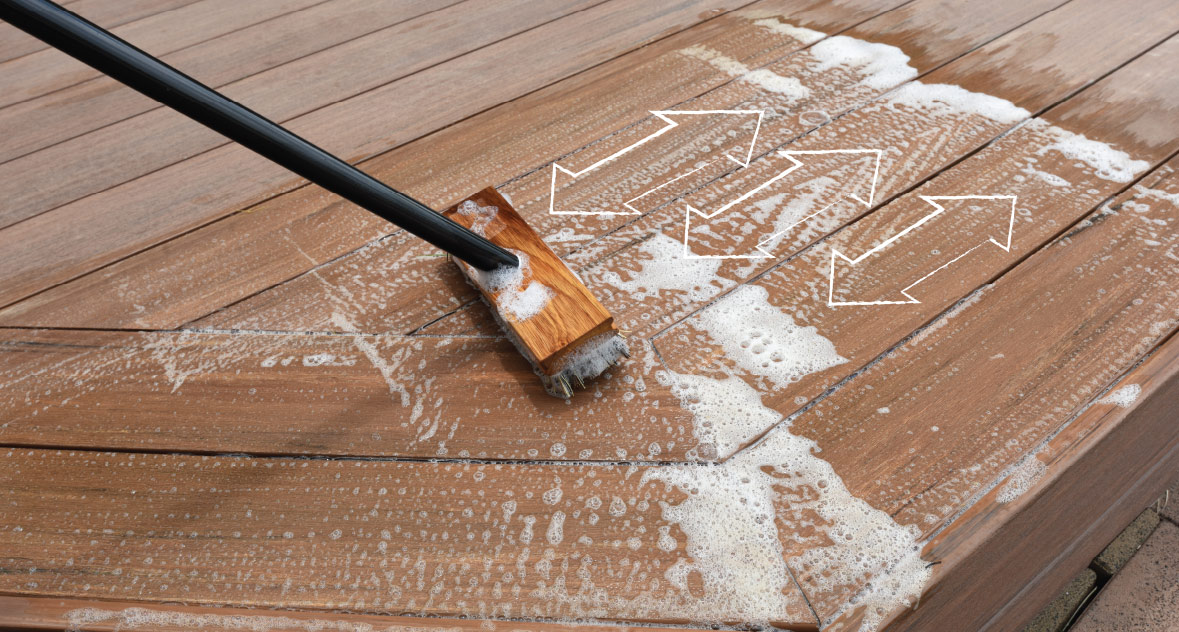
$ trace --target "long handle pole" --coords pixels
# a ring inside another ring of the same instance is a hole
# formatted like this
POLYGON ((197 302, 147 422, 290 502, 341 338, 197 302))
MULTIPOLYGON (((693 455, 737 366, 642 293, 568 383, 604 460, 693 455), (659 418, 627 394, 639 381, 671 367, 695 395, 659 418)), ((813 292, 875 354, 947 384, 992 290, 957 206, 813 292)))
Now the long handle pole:
POLYGON ((98 26, 48 0, 0 0, 0 18, 35 37, 155 100, 166 105, 320 186, 405 229, 458 258, 482 270, 519 265, 516 256, 447 218, 414 199, 397 191, 282 127, 166 64, 98 26))

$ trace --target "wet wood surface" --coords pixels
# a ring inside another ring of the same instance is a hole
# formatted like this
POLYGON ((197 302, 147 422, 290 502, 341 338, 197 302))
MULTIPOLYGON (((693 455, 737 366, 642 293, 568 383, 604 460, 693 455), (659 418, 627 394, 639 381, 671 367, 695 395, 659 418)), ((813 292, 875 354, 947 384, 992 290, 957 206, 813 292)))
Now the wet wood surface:
POLYGON ((1179 219, 1179 83, 1168 63, 1179 54, 1179 7, 1171 0, 1139 2, 1133 11, 1099 0, 971 2, 956 0, 509 3, 472 1, 388 5, 361 1, 225 3, 203 0, 146 11, 135 4, 77 0, 71 8, 119 32, 438 209, 494 184, 630 334, 632 358, 566 402, 548 395, 457 270, 429 246, 16 33, 0 32, 6 90, 0 120, 18 131, 0 145, 5 205, 0 211, 0 603, 0 624, 36 629, 231 626, 228 615, 294 617, 258 623, 272 629, 342 626, 534 629, 590 620, 664 624, 767 623, 796 630, 1018 628, 1174 474, 1179 433, 1167 418, 1175 400, 1179 219), (1080 517, 1064 509, 1086 498, 1102 506, 1080 517))

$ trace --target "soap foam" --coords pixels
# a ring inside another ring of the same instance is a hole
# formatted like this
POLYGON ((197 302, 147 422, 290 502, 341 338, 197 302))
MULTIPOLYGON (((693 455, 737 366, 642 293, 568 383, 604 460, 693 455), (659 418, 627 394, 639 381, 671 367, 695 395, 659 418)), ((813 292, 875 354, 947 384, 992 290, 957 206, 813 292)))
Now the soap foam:
POLYGON ((1045 464, 1037 458, 1036 454, 1030 454, 1012 469, 1005 482, 998 492, 996 499, 998 503, 1009 503, 1026 493, 1047 471, 1045 464))
POLYGON ((554 296, 551 288, 531 279, 529 258, 527 254, 516 250, 511 250, 519 259, 519 267, 503 266, 491 271, 483 271, 473 267, 464 266, 463 269, 478 287, 487 291, 497 293, 496 308, 502 316, 514 321, 524 321, 543 311, 554 296), (526 278, 530 279, 525 283, 526 278))
POLYGON ((1056 137, 1055 142, 1039 150, 1037 154, 1042 156, 1051 151, 1059 152, 1070 159, 1082 162, 1095 170, 1097 176, 1104 179, 1124 183, 1132 181, 1135 176, 1148 168, 1150 164, 1143 160, 1134 160, 1127 153, 1117 149, 1106 143, 1089 139, 1085 136, 1053 126, 1047 132, 1056 137))
MULTIPOLYGON (((843 611, 862 610, 864 629, 874 629, 893 608, 909 605, 920 593, 931 573, 920 556, 917 528, 900 526, 886 513, 853 496, 829 464, 816 456, 817 446, 813 441, 790 433, 787 425, 778 425, 762 441, 718 465, 679 465, 648 469, 643 481, 660 481, 686 492, 686 499, 677 505, 663 504, 664 518, 677 524, 687 537, 686 549, 691 561, 681 560, 666 573, 668 581, 680 588, 691 571, 699 574, 707 590, 708 601, 692 619, 768 623, 785 611, 791 582, 783 559, 822 592, 857 585, 866 587, 846 604, 843 611), (785 550, 781 542, 794 542, 800 554, 785 550)), ((735 415, 759 424, 781 416, 762 405, 759 394, 737 377, 721 380, 673 374, 665 378, 688 386, 695 401, 688 404, 701 428, 723 429, 735 415)))
POLYGON ((933 115, 950 116, 960 116, 964 114, 976 114, 1000 123, 1012 124, 1031 117, 1030 112, 1004 99, 982 93, 972 92, 952 84, 928 84, 918 81, 911 81, 886 96, 886 102, 893 105, 901 105, 923 110, 933 115))
POLYGON ((602 273, 599 279, 637 298, 650 298, 665 297, 667 291, 685 292, 693 303, 705 302, 735 284, 717 274, 721 263, 720 259, 704 258, 686 258, 683 254, 683 243, 662 233, 657 233, 639 245, 639 250, 645 257, 641 262, 641 270, 627 270, 631 280, 624 281, 617 272, 610 271, 602 273))
POLYGON ((726 355, 742 369, 771 380, 778 389, 798 380, 803 376, 847 362, 835 349, 831 341, 819 334, 814 327, 797 325, 790 316, 768 302, 768 290, 758 285, 746 285, 740 287, 701 313, 697 322, 723 349, 726 355))
POLYGON ((863 77, 859 83, 877 90, 885 90, 914 78, 918 75, 917 69, 909 65, 910 58, 900 49, 894 46, 860 40, 845 36, 838 35, 826 39, 812 46, 808 51, 819 62, 811 67, 814 71, 826 71, 836 68, 853 68, 863 77))
POLYGON ((1137 400, 1141 393, 1141 387, 1137 384, 1130 384, 1117 389, 1098 401, 1102 404, 1114 405, 1119 407, 1126 408, 1132 407, 1137 400))

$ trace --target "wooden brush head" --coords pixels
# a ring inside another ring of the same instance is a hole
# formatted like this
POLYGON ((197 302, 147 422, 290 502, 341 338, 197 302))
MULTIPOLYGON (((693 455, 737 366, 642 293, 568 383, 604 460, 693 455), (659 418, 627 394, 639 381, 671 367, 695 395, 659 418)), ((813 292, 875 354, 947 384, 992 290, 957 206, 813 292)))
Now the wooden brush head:
POLYGON ((564 263, 527 224, 506 199, 490 186, 445 211, 444 215, 521 257, 521 268, 485 273, 455 258, 455 263, 481 292, 501 324, 527 359, 536 367, 550 393, 565 397, 572 395, 571 381, 580 382, 601 372, 626 352, 611 315, 564 263))

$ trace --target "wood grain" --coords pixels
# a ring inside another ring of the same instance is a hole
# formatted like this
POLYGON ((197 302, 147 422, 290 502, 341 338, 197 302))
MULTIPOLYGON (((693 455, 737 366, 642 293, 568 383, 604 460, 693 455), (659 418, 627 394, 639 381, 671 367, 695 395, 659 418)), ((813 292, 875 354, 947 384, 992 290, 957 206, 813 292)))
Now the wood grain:
MULTIPOLYGON (((148 627, 159 632, 184 632, 199 624, 203 630, 238 630, 244 624, 275 632, 302 632, 309 628, 356 630, 377 629, 388 632, 422 632, 428 630, 443 632, 477 632, 481 630, 508 632, 538 632, 552 628, 552 624, 526 621, 502 621, 363 615, 285 609, 279 610, 188 606, 165 604, 152 604, 136 601, 116 601, 0 596, 0 624, 9 630, 74 630, 78 632, 120 632, 148 627)), ((640 628, 619 625, 585 624, 562 624, 561 629, 585 632, 629 632, 640 628)), ((642 631, 669 632, 673 629, 642 626, 642 631)))
MULTIPOLYGON (((666 7, 640 3, 641 13, 627 12, 624 18, 611 3, 583 11, 368 92, 358 97, 322 108, 290 122, 292 130, 322 144, 329 151, 358 159, 370 156, 623 53, 671 31, 683 29, 699 21, 699 7, 686 1, 666 7), (527 53, 529 72, 513 72, 513 80, 470 92, 487 71, 504 72, 503 59, 523 59, 527 53), (561 43, 557 48, 543 47, 545 43, 561 43)), ((147 247, 276 193, 276 188, 290 189, 299 183, 281 169, 251 156, 243 148, 225 146, 28 220, 0 232, 4 286, 0 293, 0 302, 7 303, 147 247), (57 226, 95 226, 84 235, 58 233, 57 226), (101 228, 92 219, 118 215, 121 225, 101 228)))
MULTIPOLYGON (((723 83, 730 75, 675 51, 702 45, 753 67, 797 49, 802 43, 790 38, 767 39, 768 30, 737 19, 701 31, 701 37, 680 37, 657 49, 640 51, 580 80, 542 92, 503 111, 492 112, 374 161, 369 170, 432 204, 448 204, 469 192, 467 183, 503 182, 516 173, 535 168, 535 152, 578 148, 626 123, 642 121, 652 103, 673 103, 722 84, 721 92, 703 103, 684 104, 683 109, 768 100, 784 110, 777 123, 789 127, 807 109, 824 108, 836 112, 861 104, 881 91, 857 84, 861 78, 811 70, 812 58, 788 58, 769 67, 783 76, 796 76, 815 93, 806 103, 788 104, 743 82, 723 83), (503 128, 519 130, 509 149, 492 144, 500 138, 480 130, 503 128), (680 84, 668 82, 663 95, 653 95, 649 75, 679 77, 680 84), (568 111, 595 124, 579 124, 577 137, 567 137, 568 111), (411 169, 411 165, 443 161, 448 168, 429 172, 411 169), (446 159, 448 155, 470 155, 468 162, 446 159), (585 94, 600 94, 597 100, 586 99, 585 94), (505 163, 504 156, 521 156, 505 163)), ((3 323, 30 325, 130 327, 176 327, 226 302, 227 283, 240 283, 236 296, 244 297, 371 240, 370 221, 353 208, 312 191, 300 192, 264 204, 256 213, 241 215, 91 276, 49 292, 2 313, 3 323), (321 244, 299 236, 309 224, 340 226, 328 234, 342 242, 321 244), (225 256, 258 262, 249 271, 256 279, 237 273, 228 280, 220 263, 225 256), (178 279, 162 270, 183 256, 185 270, 204 270, 178 279), (299 241, 303 254, 286 246, 293 239, 299 241), (221 254, 221 244, 232 245, 233 255, 221 254)), ((474 297, 459 278, 421 255, 430 252, 401 235, 322 268, 320 273, 332 283, 372 299, 353 306, 353 321, 366 331, 409 331, 474 297), (422 276, 442 279, 407 289, 405 279, 422 276)), ((203 322, 201 326, 282 328, 294 330, 331 330, 330 315, 319 301, 292 300, 322 287, 316 278, 304 277, 203 322)), ((569 217, 547 218, 548 173, 534 172, 504 189, 529 215, 529 222, 557 240, 560 253, 614 225, 591 218, 568 227, 569 217), (561 235, 582 235, 574 241, 561 235)), ((1009 28, 1051 6, 1012 2, 1009 9, 995 11, 1009 28)), ((799 9, 790 4, 767 5, 747 15, 754 20, 768 15, 797 16, 799 9)), ((859 29, 863 35, 879 20, 884 34, 897 31, 897 20, 879 17, 859 29)), ((948 48, 926 58, 931 65, 943 62, 966 49, 948 48)), ((975 30, 969 43, 978 44, 1002 31, 975 30)))
MULTIPOLYGON (((313 1, 293 2, 269 0, 252 4, 248 7, 235 6, 221 0, 206 0, 144 18, 111 31, 157 58, 216 37, 312 5, 313 1)), ((3 64, 2 84, 0 88, 0 108, 30 100, 102 76, 98 71, 54 49, 46 49, 3 64)), ((12 156, 0 155, 0 160, 7 160, 12 156)))
MULTIPOLYGON (((378 5, 358 0, 335 0, 326 3, 307 0, 283 0, 237 5, 238 10, 228 11, 214 3, 201 2, 185 8, 196 16, 181 15, 181 10, 159 16, 159 23, 121 33, 123 37, 210 86, 218 87, 454 3, 450 0, 378 5)), ((0 109, 0 124, 13 131, 0 148, 0 162, 12 159, 160 107, 160 105, 85 66, 53 51, 19 59, 23 69, 7 68, 6 80, 35 98, 0 109)))
MULTIPOLYGON (((550 523, 557 508, 569 514, 595 497, 636 498, 634 508, 592 524, 567 519, 548 568, 555 571, 572 553, 573 539, 583 533, 596 544, 577 539, 594 560, 616 559, 609 541, 630 537, 639 516, 648 534, 665 525, 681 544, 685 538, 654 509, 659 499, 674 505, 685 501, 674 488, 651 482, 663 467, 290 460, 13 449, 4 454, 4 523, 15 527, 0 532, 3 550, 21 552, 5 562, 4 591, 65 596, 96 590, 116 599, 133 592, 136 600, 166 600, 181 595, 189 602, 310 604, 356 610, 388 608, 381 573, 343 576, 341 564, 379 564, 382 534, 365 519, 374 510, 409 543, 404 553, 386 545, 385 558, 409 555, 409 575, 394 574, 398 609, 426 607, 442 615, 483 594, 477 563, 463 571, 463 561, 490 553, 510 569, 523 549, 506 539, 518 531, 500 530, 498 502, 510 491, 518 504, 514 514, 550 523), (253 560, 250 576, 220 575, 235 551, 253 560), (460 574, 458 583, 414 582, 440 566, 460 574), (565 492, 550 506, 554 476, 585 492, 565 492), (284 563, 314 555, 317 567, 284 563), (479 542, 484 528, 503 548, 479 542), (440 586, 433 600, 424 601, 431 586, 440 586), (197 575, 173 570, 180 561, 197 575), (398 501, 383 503, 382 487, 398 501), (72 560, 73 573, 58 572, 72 560), (216 588, 228 582, 229 596, 216 588), (299 504, 284 500, 298 493, 299 504)), ((1164 189, 1143 188, 1131 202, 1101 210, 1073 233, 1027 259, 973 303, 944 319, 793 421, 788 431, 813 437, 856 496, 891 510, 919 505, 922 512, 896 511, 899 521, 932 527, 925 515, 952 516, 982 481, 991 480, 1059 428, 1117 377, 1169 335, 1177 320, 1177 297, 1156 290, 1174 286, 1173 268, 1165 263, 1174 235, 1161 235, 1154 220, 1179 221, 1179 210, 1164 189), (929 406, 952 397, 959 414, 937 417, 940 428, 932 440, 926 405, 908 406, 917 391, 929 406), (1090 317, 1064 324, 1051 313, 1027 308, 1040 303, 1044 287, 1053 287, 1053 306, 1062 313, 1082 308, 1090 317), (1000 354, 1024 368, 1010 378, 975 357, 1000 354), (893 412, 884 419, 864 409, 889 404, 893 412), (1090 284, 1109 289, 1105 295, 1075 291, 1090 284), (936 471, 948 473, 932 487, 926 477, 936 471), (1170 320, 1165 327, 1150 326, 1158 313, 1170 320), (873 423, 870 437, 857 432, 860 423, 873 423), (1018 333, 994 323, 1011 323, 1018 314, 1018 333), (1167 240, 1161 248, 1146 242, 1158 237, 1167 240), (1158 301, 1137 301, 1145 293, 1158 301)), ((789 563, 793 564, 808 520, 781 509, 776 524, 789 563)), ((808 592, 809 601, 825 618, 853 589, 808 592)), ((639 536, 644 565, 663 569, 676 555, 639 536)), ((544 616, 585 605, 560 599, 522 605, 527 613, 544 616)), ((579 581, 614 586, 592 565, 579 581)), ((505 614, 505 604, 489 597, 482 615, 505 614)), ((807 588, 813 572, 838 570, 794 567, 807 588)), ((1170 188, 1170 179, 1148 183, 1170 188)))
MULTIPOLYGON (((731 80, 731 76, 708 65, 685 59, 674 51, 694 45, 708 45, 754 67, 798 49, 805 43, 753 24, 755 20, 777 15, 813 15, 820 27, 856 19, 882 3, 872 2, 845 17, 833 17, 829 8, 808 9, 813 2, 766 2, 733 16, 724 15, 513 102, 491 110, 363 164, 365 170, 436 207, 445 207, 486 183, 504 183, 537 167, 538 155, 546 157, 570 152, 647 115, 651 102, 676 103, 731 80), (651 83, 648 76, 653 72, 676 80, 651 83), (509 139, 493 132, 500 129, 516 130, 509 139), (436 165, 428 171, 415 167, 421 164, 436 165)), ((64 326, 177 327, 237 298, 242 298, 302 273, 388 233, 391 227, 313 186, 297 190, 120 263, 19 306, 9 322, 64 326), (228 275, 222 263, 226 257, 250 263, 228 275), (167 261, 181 261, 182 275, 166 273, 167 261), (46 314, 30 322, 31 314, 46 314), (167 278, 163 286, 153 281, 167 278)), ((380 287, 413 297, 395 304, 429 310, 434 304, 433 319, 445 314, 453 292, 432 282, 420 287, 414 274, 388 274, 380 287), (408 279, 421 289, 409 295, 408 279)), ((399 236, 370 253, 380 258, 362 263, 367 268, 389 259, 381 251, 402 244, 416 249, 407 259, 430 252, 399 236)), ((449 266, 419 259, 414 267, 430 263, 429 276, 449 279, 452 287, 466 287, 449 266)), ((356 305, 354 320, 367 330, 373 330, 356 305)), ((341 265, 325 271, 325 278, 335 285, 341 265)), ((398 331, 399 324, 385 322, 379 331, 398 331)), ((322 313, 317 311, 300 320, 304 324, 322 313)), ((248 313, 235 320, 246 322, 248 313)))
MULTIPOLYGON (((354 39, 336 41, 320 50, 218 86, 218 91, 281 124, 290 125, 296 119, 402 79, 451 60, 600 2, 596 0, 579 0, 569 3, 492 2, 488 0, 470 0, 471 5, 458 4, 403 21, 354 39)), ((241 150, 222 136, 167 108, 158 107, 0 165, 0 194, 8 198, 0 222, 5 227, 172 165, 219 148, 241 150)), ((220 58, 221 64, 234 65, 237 57, 220 58)), ((307 135, 314 142, 322 142, 313 128, 307 135)), ((354 147, 342 145, 344 155, 355 153, 354 147)))
MULTIPOLYGON (((88 19, 109 29, 115 27, 193 3, 197 0, 128 0, 121 2, 111 2, 107 0, 74 0, 60 3, 68 6, 71 11, 81 14, 88 19)), ((0 24, 0 61, 5 61, 48 48, 45 44, 7 24, 0 24)))
POLYGON ((1157 499, 1179 468, 1179 442, 1175 437, 1174 403, 1179 397, 1179 347, 1172 338, 1110 389, 1137 386, 1142 391, 1133 409, 1096 401, 1029 457, 1014 486, 1029 490, 1012 501, 1000 502, 998 496, 1014 477, 1006 477, 926 545, 926 558, 940 562, 935 569, 934 587, 924 595, 920 608, 896 613, 893 629, 924 629, 946 625, 988 625, 993 629, 1015 629, 1026 623, 1109 543, 1153 499, 1157 499), (1028 471, 1037 473, 1032 487, 1025 487, 1028 471), (1102 508, 1094 512, 1077 511, 1078 507, 1102 508))

